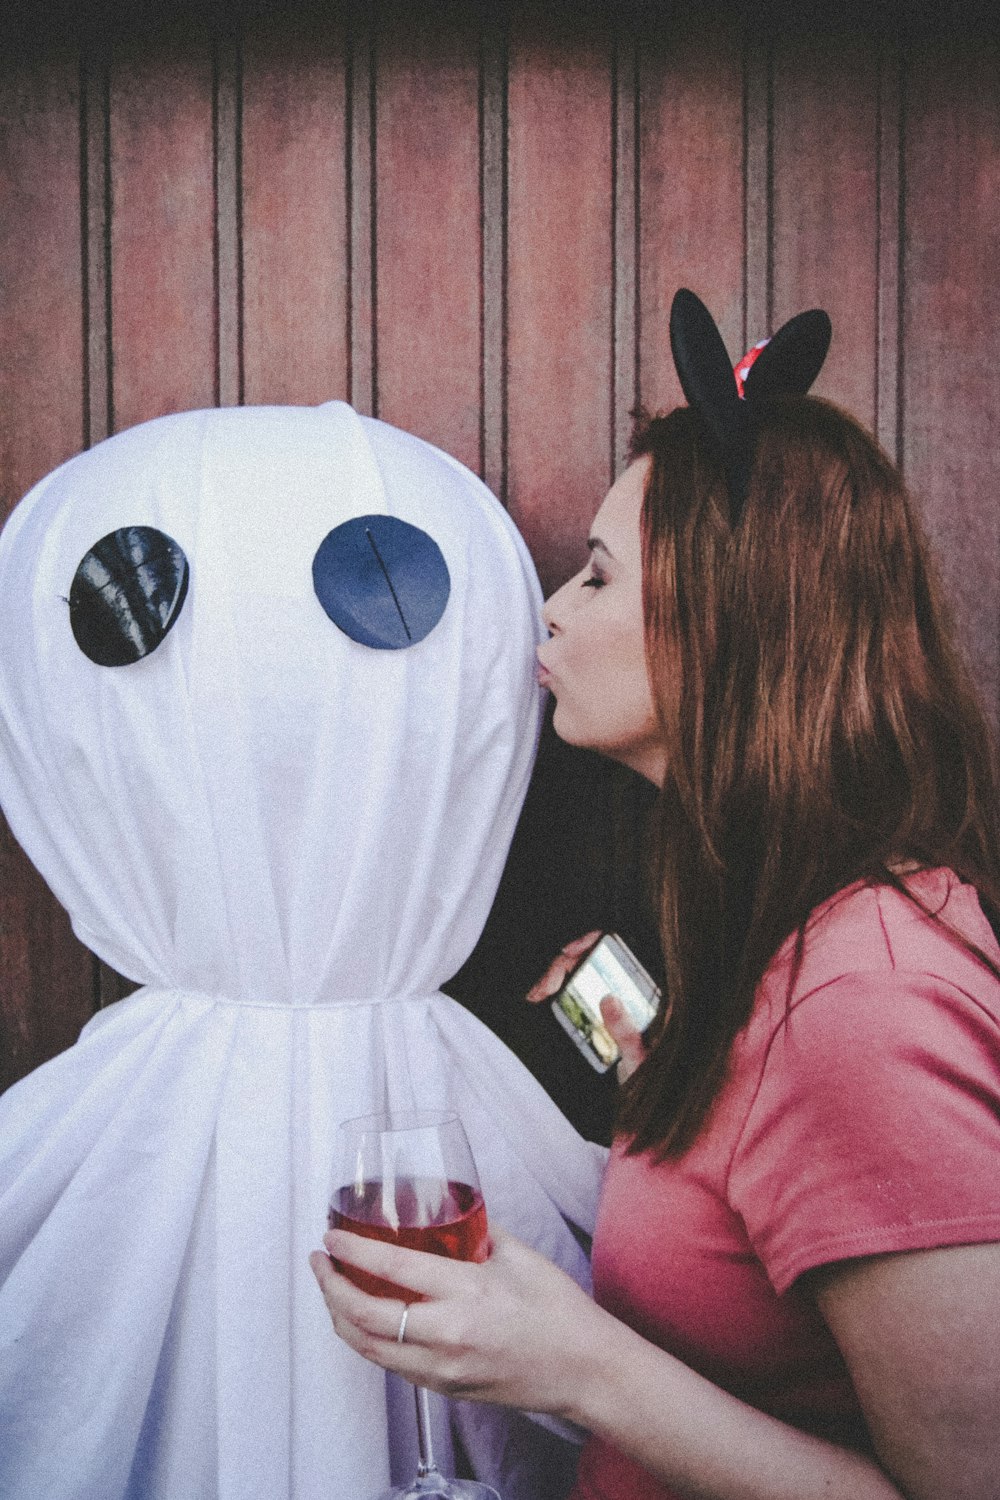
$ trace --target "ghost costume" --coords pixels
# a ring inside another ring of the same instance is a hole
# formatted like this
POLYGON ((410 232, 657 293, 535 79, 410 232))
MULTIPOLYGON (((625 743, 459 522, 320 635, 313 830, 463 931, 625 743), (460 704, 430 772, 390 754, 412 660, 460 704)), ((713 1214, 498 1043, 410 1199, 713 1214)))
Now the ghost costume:
MULTIPOLYGON (((394 1104, 456 1108, 473 1147, 491 1220, 529 1241, 586 1285, 588 1266, 569 1224, 591 1231, 605 1153, 582 1140, 514 1056, 474 1016, 439 992, 476 943, 495 892, 532 766, 541 714, 534 659, 541 599, 530 559, 511 521, 483 485, 456 461, 412 437, 334 402, 315 408, 236 408, 167 416, 111 438, 45 478, 14 511, 0 539, 0 796, 13 832, 66 909, 80 941, 142 988, 94 1017, 75 1044, 0 1098, 0 1495, 10 1500, 370 1500, 415 1469, 409 1391, 337 1340, 306 1260, 324 1232, 338 1122, 394 1104), (373 649, 339 628, 318 598, 310 570, 327 535, 352 518, 390 516, 429 536, 447 566, 448 598, 433 628, 405 649, 373 649), (154 528, 178 544, 190 570, 186 598, 156 649, 126 665, 98 665, 76 644, 68 599, 79 564, 98 539, 125 527, 154 528)), ((549 1500, 535 1440, 553 1441, 536 1422, 483 1407, 436 1405, 438 1457, 446 1467, 455 1425, 477 1471, 509 1500, 549 1500)))

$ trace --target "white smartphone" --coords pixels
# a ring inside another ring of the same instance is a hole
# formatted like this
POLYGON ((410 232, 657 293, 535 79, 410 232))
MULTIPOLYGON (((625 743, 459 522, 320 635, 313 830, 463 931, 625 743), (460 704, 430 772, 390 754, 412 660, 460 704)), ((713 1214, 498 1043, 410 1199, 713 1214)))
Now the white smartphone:
POLYGON ((616 933, 605 933, 570 974, 551 1003, 554 1015, 595 1070, 604 1073, 620 1059, 620 1050, 604 1024, 600 1012, 600 1001, 610 993, 620 1000, 638 1029, 644 1031, 657 1012, 662 992, 633 953, 616 933))

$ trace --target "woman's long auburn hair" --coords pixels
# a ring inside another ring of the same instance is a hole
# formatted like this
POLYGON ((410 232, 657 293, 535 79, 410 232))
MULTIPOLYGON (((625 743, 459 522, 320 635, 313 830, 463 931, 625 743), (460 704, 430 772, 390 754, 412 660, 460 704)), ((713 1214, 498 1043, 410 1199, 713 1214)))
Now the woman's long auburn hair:
MULTIPOLYGON (((897 873, 902 866, 949 867, 975 887, 994 927, 1000 917, 1000 823, 992 737, 951 636, 921 531, 899 473, 868 433, 845 412, 815 397, 788 397, 770 401, 757 421, 751 481, 742 520, 732 528, 725 477, 701 418, 687 408, 638 422, 631 455, 651 457, 642 516, 644 612, 648 669, 665 744, 667 772, 653 815, 653 874, 669 1004, 655 1023, 647 1058, 623 1089, 618 1125, 633 1152, 651 1149, 659 1159, 683 1153, 699 1132, 723 1083, 733 1039, 749 1019, 757 986, 782 943, 794 933, 800 963, 808 916, 820 903, 857 881, 889 884, 916 901, 897 873)), ((994 961, 957 935, 997 975, 994 961)))

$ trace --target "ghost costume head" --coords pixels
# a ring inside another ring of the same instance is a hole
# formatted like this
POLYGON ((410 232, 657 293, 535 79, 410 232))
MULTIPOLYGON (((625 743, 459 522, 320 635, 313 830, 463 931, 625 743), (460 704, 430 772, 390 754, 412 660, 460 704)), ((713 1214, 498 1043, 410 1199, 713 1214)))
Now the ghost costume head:
POLYGON ((5 810, 15 834, 68 910, 78 937, 113 967, 144 984, 251 1001, 304 1004, 436 990, 462 963, 478 937, 498 880, 533 759, 541 710, 533 663, 541 599, 530 558, 502 508, 473 474, 429 445, 336 402, 316 408, 225 409, 168 416, 115 436, 57 470, 14 512, 0 546, 0 704, 5 810), (99 592, 104 574, 94 545, 127 527, 118 549, 168 548, 167 573, 177 584, 140 659, 105 665, 81 621, 80 588, 87 569, 99 592))

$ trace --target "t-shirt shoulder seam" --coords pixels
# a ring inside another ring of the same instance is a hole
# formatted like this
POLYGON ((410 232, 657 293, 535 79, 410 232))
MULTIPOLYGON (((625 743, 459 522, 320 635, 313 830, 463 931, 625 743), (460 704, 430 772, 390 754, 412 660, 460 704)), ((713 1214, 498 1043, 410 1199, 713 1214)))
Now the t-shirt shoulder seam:
POLYGON ((780 1029, 786 1023, 789 1013, 805 1000, 839 982, 845 975, 839 974, 824 981, 804 994, 789 1001, 780 1017, 775 1021, 762 1051, 757 1079, 751 1092, 738 1128, 734 1133, 733 1142, 726 1165, 724 1180, 724 1189, 727 1202, 733 1165, 762 1085, 770 1053, 780 1029))

